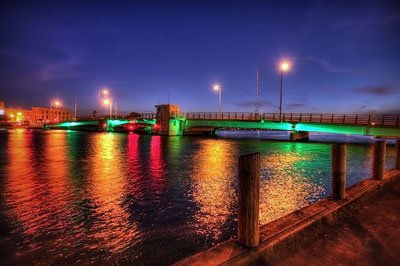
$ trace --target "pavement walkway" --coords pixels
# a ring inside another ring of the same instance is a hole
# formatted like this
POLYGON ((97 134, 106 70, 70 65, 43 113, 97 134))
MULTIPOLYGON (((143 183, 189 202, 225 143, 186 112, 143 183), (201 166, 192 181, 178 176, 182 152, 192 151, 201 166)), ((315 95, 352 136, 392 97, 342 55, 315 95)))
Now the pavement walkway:
POLYGON ((400 265, 400 182, 397 182, 383 194, 374 199, 350 216, 347 217, 334 227, 327 228, 321 231, 322 235, 318 235, 311 239, 307 240, 306 245, 302 244, 301 247, 293 247, 272 258, 268 257, 268 261, 259 261, 254 264, 261 265, 277 265, 281 266, 292 265, 300 266, 305 265, 350 265, 354 266, 359 265, 400 265))

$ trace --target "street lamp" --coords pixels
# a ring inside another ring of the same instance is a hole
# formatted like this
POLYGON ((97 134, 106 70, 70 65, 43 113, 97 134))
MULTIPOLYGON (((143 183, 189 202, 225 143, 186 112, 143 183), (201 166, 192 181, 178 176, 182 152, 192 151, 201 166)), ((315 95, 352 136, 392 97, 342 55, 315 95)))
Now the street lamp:
MULTIPOLYGON (((52 117, 54 120, 53 104, 57 110, 57 107, 61 107, 62 103, 60 100, 56 99, 56 100, 51 101, 50 106, 50 112, 53 117, 52 117)), ((57 112, 55 112, 55 117, 57 120, 57 112)))
POLYGON ((105 96, 109 94, 108 90, 104 88, 105 89, 100 90, 98 93, 98 103, 97 116, 100 117, 100 107, 101 99, 101 95, 105 96))
POLYGON ((104 102, 105 105, 109 105, 110 120, 111 118, 112 120, 112 101, 108 99, 105 99, 104 102))
POLYGON ((283 72, 287 72, 289 69, 289 63, 287 62, 282 62, 280 66, 280 72, 281 76, 280 83, 280 105, 279 109, 280 113, 279 118, 280 118, 280 122, 282 122, 282 91, 283 85, 282 87, 283 81, 283 72))
POLYGON ((218 91, 219 97, 219 113, 221 113, 222 109, 222 89, 220 85, 219 84, 215 84, 213 87, 214 90, 217 91, 218 91))

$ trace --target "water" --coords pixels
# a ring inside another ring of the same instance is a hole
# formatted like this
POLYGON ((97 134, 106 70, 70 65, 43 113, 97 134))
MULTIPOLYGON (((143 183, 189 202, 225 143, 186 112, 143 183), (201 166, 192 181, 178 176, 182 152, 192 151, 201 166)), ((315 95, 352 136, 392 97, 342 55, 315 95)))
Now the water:
MULTIPOLYGON (((234 131, 219 132, 220 138, 186 137, 167 137, 131 134, 78 132, 74 131, 29 131, 22 129, 0 130, 0 264, 18 265, 31 263, 63 265, 72 263, 91 264, 167 265, 235 236, 237 227, 237 163, 239 154, 260 151, 262 156, 261 202, 261 222, 264 224, 311 203, 330 194, 331 145, 320 141, 364 143, 348 146, 348 186, 370 176, 371 144, 373 138, 326 134, 312 134, 311 139, 320 143, 298 143, 283 141, 272 141, 267 139, 288 139, 287 132, 234 131)), ((388 146, 387 169, 393 166, 394 148, 388 146)))

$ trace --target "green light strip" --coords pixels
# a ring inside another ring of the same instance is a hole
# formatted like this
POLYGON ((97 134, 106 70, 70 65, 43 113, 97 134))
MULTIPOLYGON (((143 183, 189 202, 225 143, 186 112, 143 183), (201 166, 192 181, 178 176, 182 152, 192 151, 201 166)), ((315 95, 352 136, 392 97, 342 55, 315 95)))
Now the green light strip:
POLYGON ((319 132, 363 135, 380 136, 385 136, 400 137, 400 128, 394 127, 372 126, 361 125, 341 124, 311 123, 305 123, 305 122, 294 124, 296 123, 282 122, 273 122, 260 120, 260 122, 252 121, 222 120, 199 120, 201 119, 191 120, 189 119, 185 121, 185 131, 193 127, 203 127, 226 128, 260 129, 281 130, 289 130, 319 132))

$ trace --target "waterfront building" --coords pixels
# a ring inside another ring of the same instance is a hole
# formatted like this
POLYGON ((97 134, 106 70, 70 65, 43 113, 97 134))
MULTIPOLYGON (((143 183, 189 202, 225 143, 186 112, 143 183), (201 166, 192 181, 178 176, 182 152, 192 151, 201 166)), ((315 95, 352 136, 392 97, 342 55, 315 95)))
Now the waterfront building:
POLYGON ((27 109, 15 108, 5 108, 4 111, 5 116, 7 121, 14 122, 18 122, 31 123, 32 121, 32 110, 27 109))
POLYGON ((71 111, 67 109, 55 108, 49 107, 32 107, 32 111, 33 123, 36 124, 51 123, 49 122, 57 123, 61 121, 70 120, 71 118, 71 111))
POLYGON ((0 101, 0 116, 4 116, 5 112, 4 107, 4 102, 2 101, 0 101))

